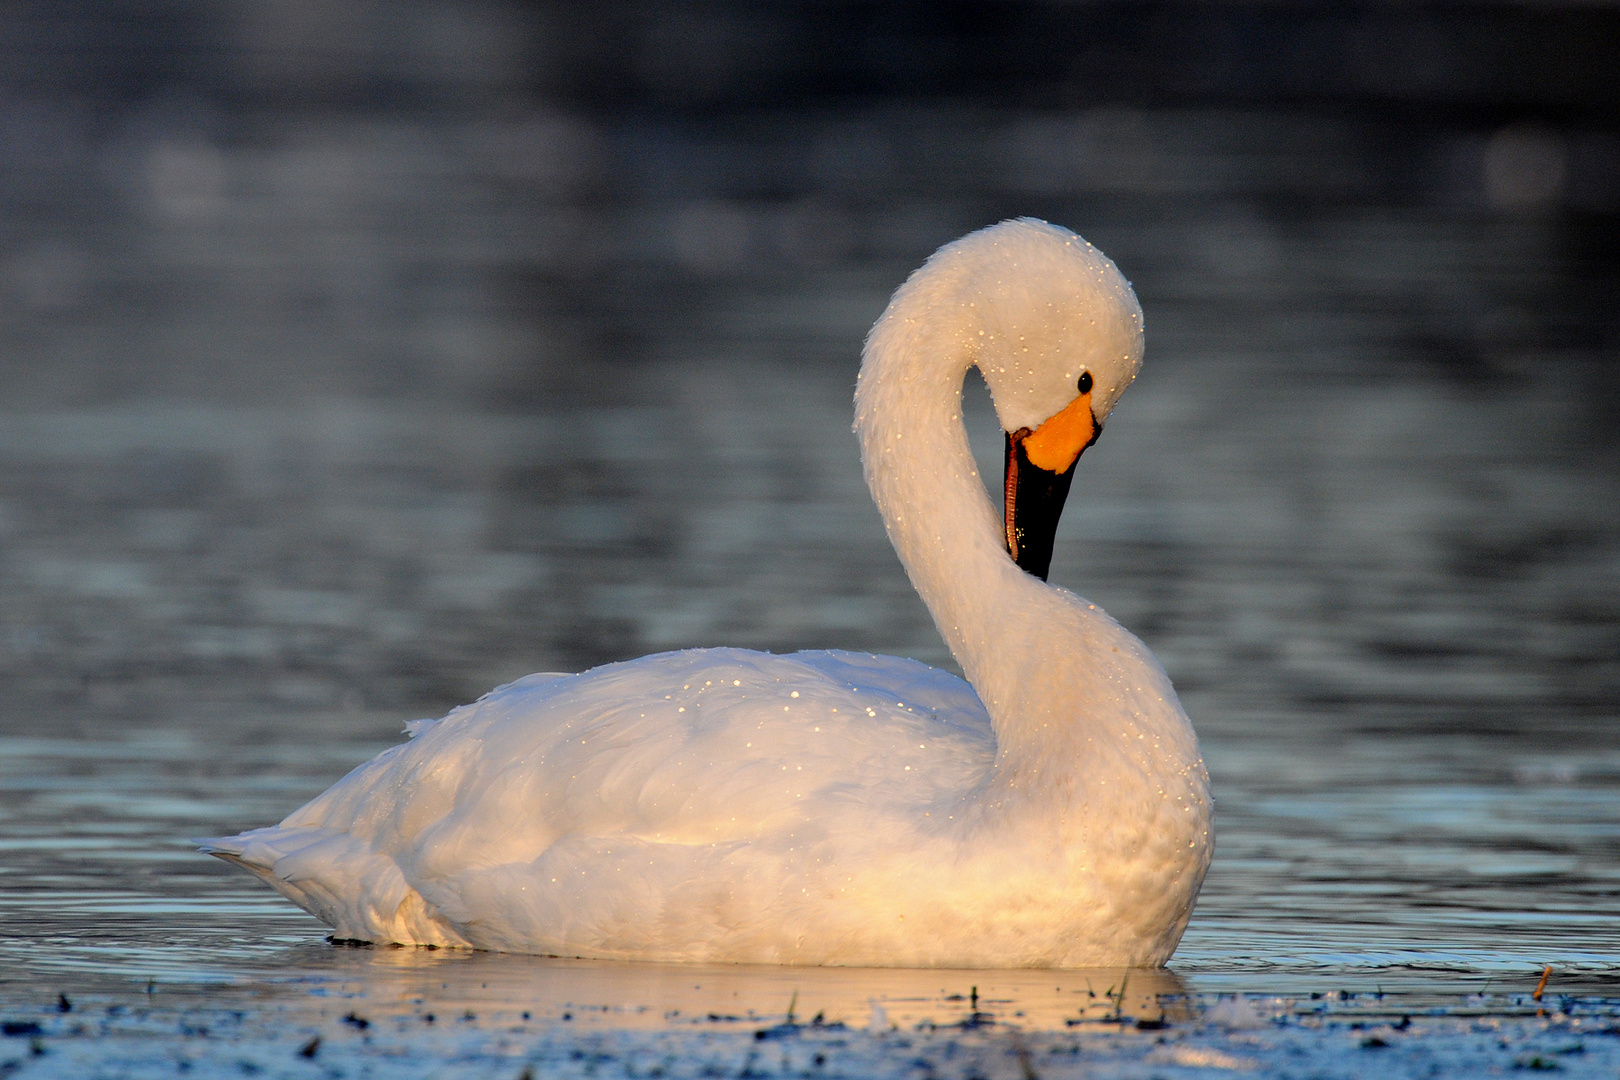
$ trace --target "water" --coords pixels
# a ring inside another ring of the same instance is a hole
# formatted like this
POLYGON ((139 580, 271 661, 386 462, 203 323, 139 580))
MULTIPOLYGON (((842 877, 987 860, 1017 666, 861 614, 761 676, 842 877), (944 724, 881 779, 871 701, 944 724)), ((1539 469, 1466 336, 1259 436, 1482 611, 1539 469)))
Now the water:
MULTIPOLYGON (((81 1016, 86 1044, 124 1047, 246 1008, 254 1053, 300 1032, 339 1032, 351 1006, 402 1025, 425 1010, 484 1017, 463 1030, 499 1042, 521 1005, 551 1025, 557 1068, 569 1068, 563 1011, 629 1038, 601 1054, 651 1053, 669 1013, 724 1015, 722 986, 744 1001, 722 1058, 786 1015, 793 993, 865 1034, 853 1051, 890 1063, 946 1051, 926 1032, 905 1052, 882 1042, 871 1001, 904 1030, 962 1022, 964 988, 979 984, 998 1019, 1063 1033, 1114 986, 1119 974, 705 972, 685 991, 685 971, 442 953, 331 949, 316 922, 186 842, 272 822, 398 737, 400 728, 532 670, 565 670, 684 645, 868 649, 952 665, 894 558, 862 486, 848 416, 860 338, 894 286, 937 243, 1008 213, 1035 212, 1082 230, 1134 278, 1147 315, 1148 365, 1079 472, 1050 576, 1092 598, 1144 638, 1170 670, 1202 738, 1219 806, 1217 857, 1171 976, 1139 974, 1131 1013, 1235 991, 1259 996, 1270 1045, 1244 1052, 1245 1024, 1214 1024, 1204 1059, 1119 1042, 1117 1069, 1286 1060, 1296 1036, 1328 1063, 1352 1024, 1395 1024, 1394 1007, 1509 1023, 1509 1065, 1614 1000, 1620 932, 1620 507, 1608 262, 1582 241, 1581 218, 1501 187, 1487 133, 1404 128, 1388 146, 1377 124, 1250 112, 1000 113, 941 108, 664 127, 550 116, 499 129, 440 118, 247 124, 226 140, 165 113, 122 141, 90 134, 7 175, 11 197, 46 207, 12 238, 1 321, 9 395, 0 427, 0 1009, 32 1017, 65 991, 82 1004, 42 1029, 67 1069, 81 1016), (1390 160, 1416 145, 1448 168, 1391 186, 1390 160), (1539 1019, 1528 995, 1546 964, 1568 1010, 1539 1019), (49 182, 93 158, 106 163, 100 196, 49 182), (1310 1043, 1311 994, 1392 995, 1334 999, 1325 1034, 1310 1043)), ((999 477, 997 436, 980 387, 968 391, 985 474, 999 477)), ((1457 1069, 1482 1033, 1427 1026, 1457 1069)), ((469 1043, 413 1043, 403 1042, 449 1061, 469 1043)))
MULTIPOLYGON (((34 621, 10 628, 18 688, 1 742, 6 966, 56 980, 232 980, 246 970, 285 973, 287 951, 320 939, 321 928, 246 877, 194 854, 185 839, 271 822, 398 737, 400 722, 442 706, 401 707, 436 652, 447 703, 519 674, 703 642, 786 649, 823 644, 899 652, 949 665, 865 501, 847 419, 850 368, 686 363, 641 369, 641 385, 669 389, 673 403, 507 415, 370 404, 322 407, 127 406, 31 415, 8 424, 6 476, 53 475, 67 506, 12 498, 11 570, 34 621), (104 478, 140 468, 163 483, 182 467, 140 464, 145 456, 208 474, 208 495, 154 510, 104 478), (557 472, 584 478, 542 511, 531 500, 557 472), (64 535, 54 521, 78 516, 99 526, 64 535), (95 665, 72 678, 61 654, 95 665)), ((1595 616, 1614 599, 1615 500, 1578 463, 1502 461, 1503 448, 1556 446, 1561 410, 1426 383, 1344 387, 1291 372, 1167 363, 1147 370, 1092 453, 1065 522, 1053 571, 1142 633, 1168 666, 1200 731, 1218 799, 1219 852, 1175 969, 1212 987, 1274 988, 1280 975, 1370 979, 1389 967, 1520 982, 1550 963, 1569 977, 1612 978, 1620 827, 1620 742, 1603 698, 1612 629, 1595 616), (1196 416, 1209 400, 1223 401, 1218 420, 1196 416)), ((972 416, 990 444, 993 424, 979 389, 972 416)))

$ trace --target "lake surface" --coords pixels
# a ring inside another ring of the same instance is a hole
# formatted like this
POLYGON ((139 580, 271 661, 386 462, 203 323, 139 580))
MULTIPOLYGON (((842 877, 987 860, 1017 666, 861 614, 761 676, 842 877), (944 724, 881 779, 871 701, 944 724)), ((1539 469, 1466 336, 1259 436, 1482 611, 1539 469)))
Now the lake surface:
MULTIPOLYGON (((186 838, 271 823, 388 744, 413 714, 389 699, 431 676, 413 651, 443 648, 445 693, 592 661, 591 648, 636 653, 710 641, 785 649, 820 644, 899 652, 949 665, 865 498, 846 419, 849 370, 667 364, 641 373, 681 402, 510 416, 351 404, 328 408, 119 407, 12 418, 3 445, 9 477, 48 475, 100 508, 25 503, 13 521, 82 513, 85 530, 16 536, 10 572, 35 590, 35 622, 12 629, 12 656, 44 668, 64 650, 98 658, 99 670, 18 680, 35 700, 12 704, 1 746, 6 968, 53 980, 216 981, 313 962, 323 930, 248 877, 195 854, 186 838), (153 485, 193 468, 215 487, 205 507, 118 507, 119 485, 146 455, 153 485), (593 478, 536 506, 555 472, 593 478)), ((1390 968, 1520 982, 1551 963, 1562 973, 1612 979, 1620 869, 1620 739, 1603 703, 1618 501, 1575 463, 1501 461, 1502 448, 1557 445, 1558 408, 1431 385, 1322 386, 1291 373, 1168 364, 1147 370, 1084 465, 1051 574, 1097 600, 1151 642, 1172 673, 1199 728, 1217 794, 1219 851, 1175 970, 1213 986, 1277 987, 1282 977, 1365 978, 1390 968), (1238 379, 1257 380, 1214 419, 1197 415, 1238 379)))
MULTIPOLYGON (((1251 112, 1016 114, 944 109, 796 117, 792 126, 599 124, 551 115, 513 127, 402 120, 250 125, 224 140, 165 113, 139 138, 81 140, 11 171, 6 182, 47 209, 17 227, 2 304, 9 400, 0 411, 0 1007, 19 1016, 65 993, 101 1003, 306 1010, 313 995, 359 996, 371 1009, 564 1012, 584 1001, 636 1017, 721 1010, 681 972, 461 954, 333 949, 316 922, 187 842, 275 821, 427 717, 518 677, 695 645, 868 649, 953 665, 887 544, 862 482, 848 414, 861 337, 893 288, 938 242, 1013 212, 1043 214, 1094 239, 1136 282, 1149 329, 1146 368, 1078 472, 1050 577, 1102 605, 1156 650, 1198 727, 1218 799, 1216 860, 1161 997, 1389 992, 1418 1003, 1491 993, 1518 1010, 1547 964, 1555 991, 1608 1002, 1620 994, 1620 399, 1613 386, 1612 266, 1582 241, 1588 219, 1489 190, 1490 136, 1251 112), (1389 160, 1416 146, 1445 166, 1391 186, 1389 160), (100 195, 51 181, 95 161, 100 195)), ((900 1023, 960 1023, 969 984, 1035 1028, 1085 1016, 1064 975, 809 972, 707 971, 759 1017, 785 1017, 792 994, 862 1026, 875 999, 900 1023)), ((999 478, 999 440, 980 385, 967 392, 984 474, 999 478)))

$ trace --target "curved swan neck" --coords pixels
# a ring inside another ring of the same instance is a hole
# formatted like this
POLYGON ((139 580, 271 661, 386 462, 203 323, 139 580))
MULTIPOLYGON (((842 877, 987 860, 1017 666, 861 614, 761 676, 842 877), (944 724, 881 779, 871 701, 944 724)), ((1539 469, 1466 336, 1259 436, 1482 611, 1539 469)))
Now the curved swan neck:
POLYGON ((1027 641, 1018 620, 1037 617, 1041 594, 1056 591, 1019 570, 1002 545, 1003 525, 976 468, 962 419, 961 392, 966 372, 976 363, 978 327, 958 290, 959 269, 931 264, 901 287, 866 341, 856 395, 856 422, 866 479, 896 552, 954 656, 986 703, 999 734, 1011 718, 1012 686, 1004 686, 1013 640, 1027 641))
POLYGON ((897 553, 950 649, 987 708, 998 741, 994 784, 1046 793, 1063 803, 1088 797, 1074 782, 1077 768, 1116 793, 1128 787, 1141 797, 1162 795, 1174 785, 1203 791, 1196 740, 1168 679, 1145 645, 1092 604, 1022 572, 1004 548, 1004 528, 975 467, 962 419, 961 390, 969 366, 983 371, 1002 425, 1040 424, 1074 401, 1077 371, 1094 372, 1098 392, 1109 405, 1134 375, 1141 356, 1140 309, 1116 267, 1075 235, 1040 223, 1017 221, 982 230, 940 250, 898 290, 866 341, 856 393, 856 420, 867 482, 897 553))

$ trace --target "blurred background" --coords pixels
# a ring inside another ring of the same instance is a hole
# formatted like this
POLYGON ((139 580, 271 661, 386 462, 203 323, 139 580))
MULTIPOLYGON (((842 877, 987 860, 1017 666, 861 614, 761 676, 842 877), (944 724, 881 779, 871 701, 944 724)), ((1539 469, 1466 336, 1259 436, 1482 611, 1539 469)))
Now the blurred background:
MULTIPOLYGON (((1032 214, 1081 231, 1121 265, 1146 309, 1148 366, 1078 475, 1051 576, 1108 608, 1163 658, 1203 736, 1220 800, 1222 848, 1184 954, 1194 966, 1388 963, 1413 951, 1469 970, 1556 953, 1596 971, 1616 943, 1620 786, 1620 6, 1591 3, 504 3, 497 0, 240 0, 236 3, 19 1, 0 6, 0 728, 11 935, 85 951, 252 921, 309 938, 316 929, 188 851, 182 838, 269 823, 396 736, 402 720, 434 715, 532 670, 568 670, 686 645, 867 648, 953 665, 888 547, 863 488, 848 416, 861 339, 894 287, 939 244, 1001 218, 1032 214)), ((968 392, 987 476, 999 479, 999 440, 976 379, 968 392)))

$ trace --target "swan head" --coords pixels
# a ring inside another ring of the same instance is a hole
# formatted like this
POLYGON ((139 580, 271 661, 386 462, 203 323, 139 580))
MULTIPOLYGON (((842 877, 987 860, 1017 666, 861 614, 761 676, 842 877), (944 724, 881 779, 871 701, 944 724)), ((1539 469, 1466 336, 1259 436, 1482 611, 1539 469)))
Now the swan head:
POLYGON ((1031 219, 1015 219, 975 232, 940 250, 934 259, 960 267, 958 301, 970 355, 986 381, 1006 439, 1004 524, 1007 549, 1019 567, 1043 579, 1047 576, 1057 524, 1079 456, 1100 436, 1105 419, 1140 368, 1143 351, 1142 312, 1128 281, 1102 252, 1069 230, 1031 219))
POLYGON ((1102 252, 1070 230, 1024 217, 976 231, 940 249, 930 261, 956 270, 956 309, 963 317, 961 329, 970 355, 986 381, 1003 431, 1038 430, 1087 394, 1090 414, 1100 427, 1140 369, 1144 349, 1142 312, 1129 282, 1102 252))
POLYGON ((1072 231, 1025 217, 981 229, 942 247, 899 288, 867 339, 856 395, 856 429, 861 435, 868 482, 895 538, 900 506, 891 506, 890 489, 898 478, 887 464, 926 381, 939 377, 938 392, 959 393, 965 369, 977 365, 986 382, 1007 441, 1004 516, 1006 549, 1021 569, 1045 579, 1056 527, 1078 457, 1097 437, 1122 392, 1135 379, 1143 354, 1142 313, 1129 283, 1106 256, 1072 231))

